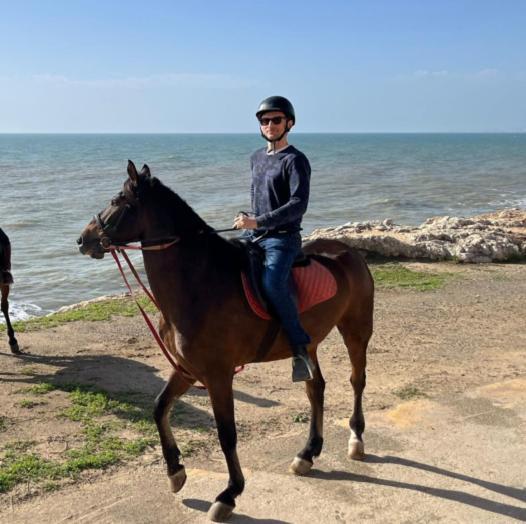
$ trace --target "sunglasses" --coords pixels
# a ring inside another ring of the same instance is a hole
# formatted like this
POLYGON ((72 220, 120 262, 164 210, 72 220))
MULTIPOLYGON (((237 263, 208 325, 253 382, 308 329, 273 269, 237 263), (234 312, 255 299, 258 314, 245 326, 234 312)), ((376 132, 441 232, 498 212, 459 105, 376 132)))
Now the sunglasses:
POLYGON ((268 126, 271 122, 275 125, 279 125, 284 120, 286 120, 286 117, 282 116, 278 116, 270 118, 263 117, 259 119, 260 125, 263 126, 268 126))

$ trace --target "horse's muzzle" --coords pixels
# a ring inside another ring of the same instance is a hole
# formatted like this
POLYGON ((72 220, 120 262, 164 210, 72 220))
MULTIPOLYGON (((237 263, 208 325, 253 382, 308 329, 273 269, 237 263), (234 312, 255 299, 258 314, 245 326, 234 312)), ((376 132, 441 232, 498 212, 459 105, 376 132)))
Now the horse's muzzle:
POLYGON ((76 240, 80 253, 84 255, 88 255, 96 259, 103 259, 105 251, 98 238, 92 240, 88 240, 82 235, 76 240))

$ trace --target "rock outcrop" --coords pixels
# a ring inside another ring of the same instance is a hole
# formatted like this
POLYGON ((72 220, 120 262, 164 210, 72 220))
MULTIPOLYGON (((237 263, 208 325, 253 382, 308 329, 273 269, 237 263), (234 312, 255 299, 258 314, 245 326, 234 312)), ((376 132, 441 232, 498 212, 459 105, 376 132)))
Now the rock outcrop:
POLYGON ((465 263, 480 263, 526 259, 526 210, 514 208, 467 218, 445 216, 429 218, 418 227, 412 227, 397 225, 391 220, 349 223, 333 228, 316 229, 303 240, 307 241, 321 238, 328 239, 336 239, 362 251, 387 257, 398 257, 411 259, 454 260, 465 263))

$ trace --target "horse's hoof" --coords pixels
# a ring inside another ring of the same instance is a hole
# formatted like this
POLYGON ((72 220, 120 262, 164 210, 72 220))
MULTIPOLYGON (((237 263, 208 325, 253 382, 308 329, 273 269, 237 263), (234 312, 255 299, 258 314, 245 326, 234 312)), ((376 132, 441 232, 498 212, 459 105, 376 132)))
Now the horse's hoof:
POLYGON ((356 438, 350 438, 348 446, 348 455, 350 459, 357 460, 364 460, 365 456, 364 447, 364 443, 356 438))
POLYGON ((175 493, 179 492, 185 484, 187 478, 184 466, 174 474, 168 476, 170 484, 171 492, 175 493))
POLYGON ((233 514, 234 507, 218 501, 216 501, 210 508, 207 515, 210 520, 214 522, 224 522, 233 514))
POLYGON ((290 466, 289 470, 296 475, 305 475, 309 473, 313 465, 313 463, 299 457, 295 457, 290 466))
POLYGON ((14 354, 20 354, 22 353, 16 340, 9 342, 11 352, 14 354))

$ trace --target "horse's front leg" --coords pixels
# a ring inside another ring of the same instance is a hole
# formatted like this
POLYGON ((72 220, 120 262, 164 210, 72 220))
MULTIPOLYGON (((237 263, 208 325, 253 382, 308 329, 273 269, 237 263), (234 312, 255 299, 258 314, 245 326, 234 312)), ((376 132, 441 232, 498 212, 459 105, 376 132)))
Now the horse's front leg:
POLYGON ((177 445, 170 426, 170 412, 175 400, 185 393, 194 382, 189 379, 184 377, 182 373, 177 370, 173 372, 165 386, 158 396, 155 401, 154 418, 158 429, 163 453, 167 466, 167 473, 170 481, 171 489, 174 493, 179 491, 183 486, 186 480, 186 474, 184 466, 180 462, 181 453, 177 445))
POLYGON ((237 438, 234 411, 233 391, 232 386, 233 374, 222 380, 216 380, 212 383, 207 384, 212 405, 221 447, 226 459, 229 473, 229 479, 227 488, 219 494, 208 512, 208 518, 215 522, 224 522, 230 517, 235 507, 235 498, 242 493, 245 483, 236 450, 237 438))
POLYGON ((14 354, 20 354, 21 352, 19 348, 17 340, 16 340, 13 327, 12 327, 9 315, 9 302, 8 304, 9 286, 7 285, 2 285, 0 290, 1 294, 1 310, 5 318, 7 331, 11 352, 14 354))
POLYGON ((323 443, 323 422, 325 382, 320 369, 316 354, 313 359, 315 366, 315 370, 313 379, 305 383, 307 395, 309 399, 311 407, 311 415, 309 437, 306 445, 294 459, 289 469, 296 475, 305 475, 310 471, 313 465, 313 459, 321 454, 323 443))

